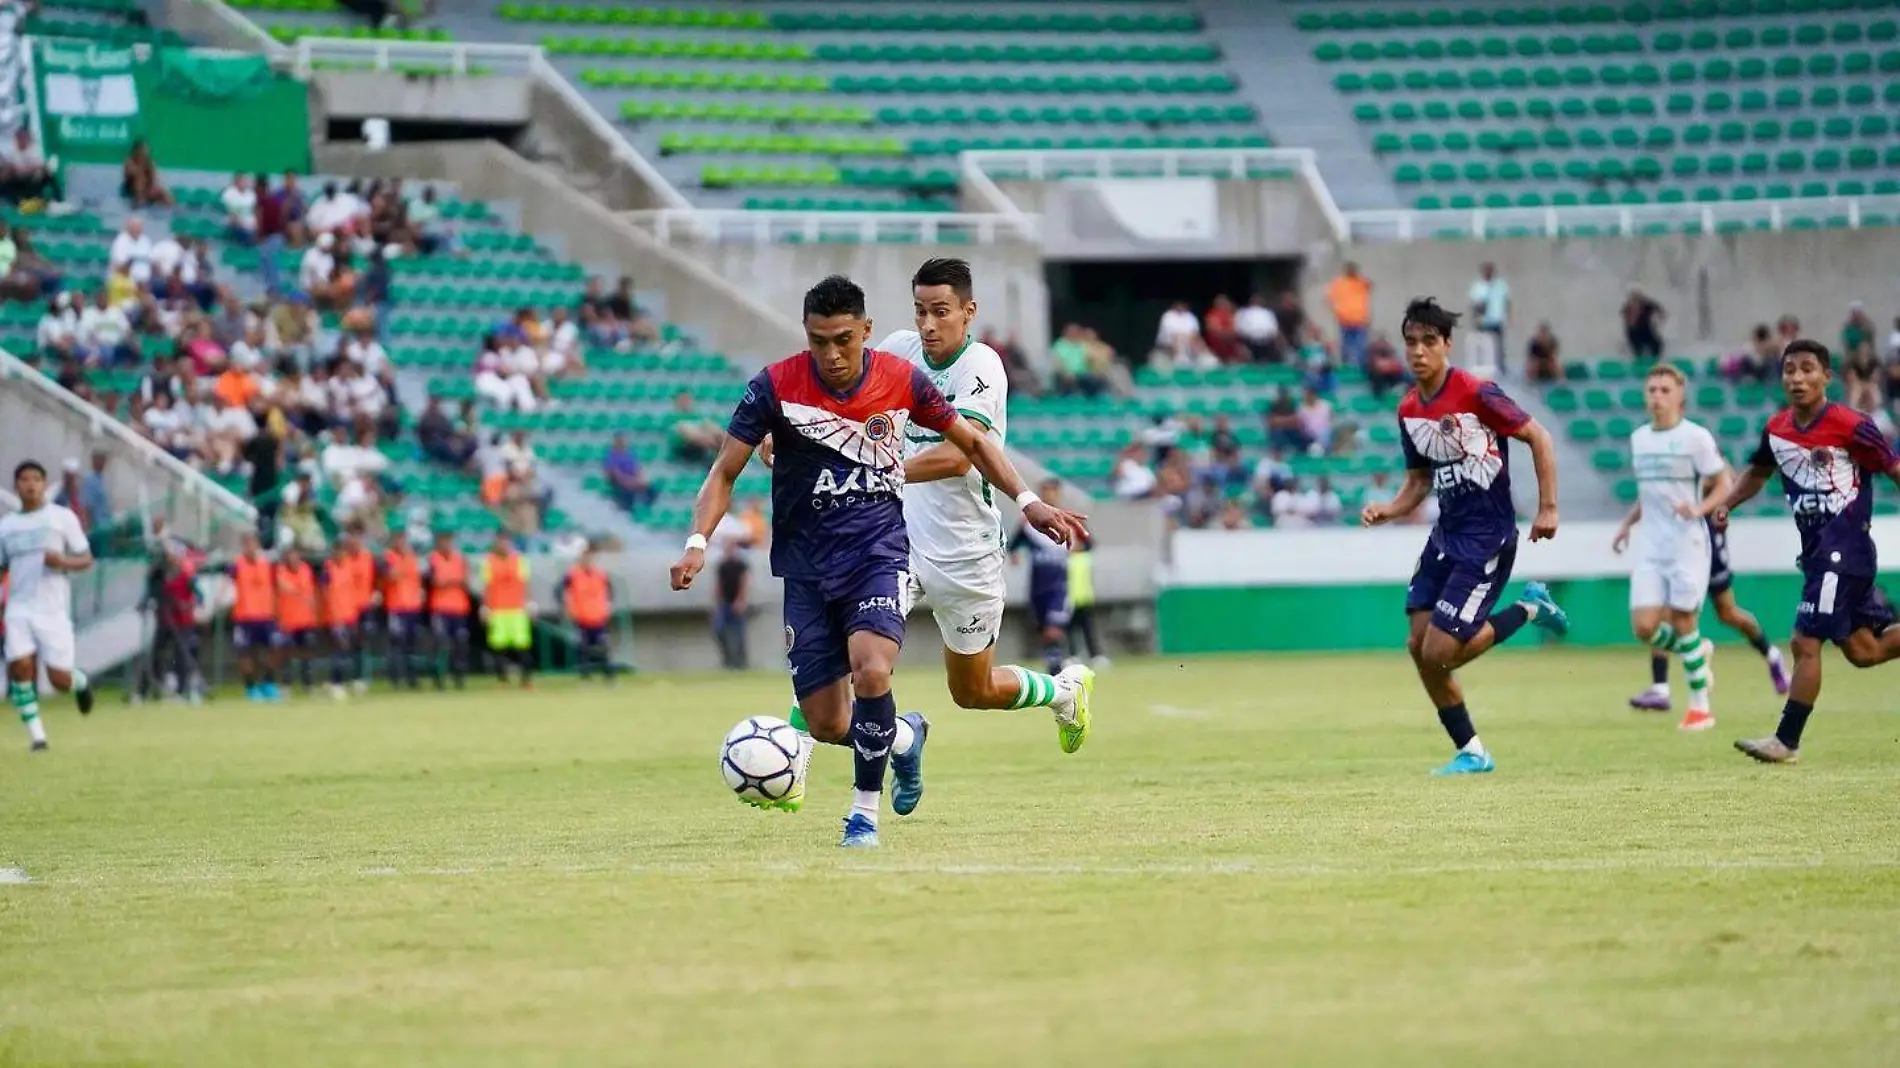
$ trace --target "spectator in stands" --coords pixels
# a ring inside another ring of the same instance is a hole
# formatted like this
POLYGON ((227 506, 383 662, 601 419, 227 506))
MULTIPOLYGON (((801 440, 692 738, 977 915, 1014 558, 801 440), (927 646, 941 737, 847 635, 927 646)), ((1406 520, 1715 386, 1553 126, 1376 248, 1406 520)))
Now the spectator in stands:
POLYGON ((1850 303, 1848 315, 1842 327, 1839 353, 1841 358, 1845 359, 1857 351, 1863 344, 1872 345, 1875 339, 1876 328, 1867 313, 1863 301, 1855 300, 1850 303))
POLYGON ((1333 408, 1330 402, 1309 386, 1304 391, 1298 414, 1301 432, 1309 450, 1319 449, 1330 451, 1334 445, 1333 408))
POLYGON ((275 192, 270 189, 267 175, 260 171, 255 180, 257 198, 256 221, 256 238, 259 250, 259 267, 267 296, 278 296, 282 291, 279 258, 293 228, 302 218, 301 194, 296 192, 294 175, 286 174, 283 187, 275 192))
POLYGON ((1161 317, 1157 333, 1156 344, 1157 356, 1164 362, 1176 367, 1212 367, 1218 362, 1207 352, 1202 338, 1200 321, 1190 309, 1187 301, 1176 301, 1161 317))
POLYGON ((96 531, 111 526, 114 518, 105 472, 109 462, 109 454, 103 449, 96 449, 91 452, 89 469, 81 480, 78 490, 78 499, 89 521, 87 530, 96 531))
POLYGON ((306 210, 304 222, 311 234, 321 236, 346 227, 354 217, 355 211, 352 194, 345 194, 336 182, 332 181, 323 186, 318 197, 309 203, 306 210))
POLYGON ((502 354, 502 340, 493 333, 485 337, 476 362, 475 386, 477 394, 495 406, 504 410, 534 411, 538 406, 536 394, 528 377, 511 368, 502 354))
POLYGON ((366 266, 362 276, 358 299, 371 317, 370 326, 379 337, 388 324, 392 297, 393 273, 385 250, 381 247, 372 250, 366 259, 366 266))
POLYGON ((369 376, 380 376, 389 365, 387 352, 377 339, 375 331, 375 316, 366 309, 359 308, 352 311, 346 318, 345 326, 350 332, 340 348, 342 357, 355 364, 369 376))
POLYGON ((1122 449, 1115 459, 1111 473, 1111 482, 1115 496, 1123 500, 1140 500, 1152 497, 1157 485, 1157 473, 1144 461, 1144 449, 1140 443, 1131 443, 1122 449))
POLYGON ((659 340, 659 331, 647 318, 635 299, 634 281, 630 275, 621 275, 618 280, 615 291, 607 300, 607 306, 629 337, 636 342, 651 343, 659 340))
POLYGON ((64 194, 59 178, 48 165, 34 138, 29 125, 23 122, 15 130, 13 136, 4 148, 0 148, 0 196, 17 205, 32 200, 40 200, 63 206, 64 194))
POLYGON ((257 422, 247 406, 235 404, 229 395, 215 393, 209 414, 204 417, 204 445, 207 457, 218 474, 225 475, 236 471, 244 447, 260 432, 257 422))
POLYGON ((1407 381, 1408 370, 1397 348, 1384 332, 1376 332, 1368 344, 1366 374, 1368 384, 1375 397, 1383 398, 1393 389, 1407 381))
POLYGON ((1080 339, 1087 355, 1087 364, 1090 374, 1110 392, 1119 397, 1132 397, 1134 393, 1133 379, 1126 365, 1093 327, 1083 327, 1080 339))
POLYGON ((152 278, 153 241, 146 233, 143 220, 140 216, 132 215, 127 217, 120 232, 114 237, 109 250, 108 267, 125 271, 135 285, 148 285, 152 278))
POLYGON ((17 251, 13 274, 22 276, 31 275, 38 280, 38 293, 49 296, 61 293, 64 289, 64 275, 51 260, 42 254, 34 243, 27 228, 23 226, 14 226, 11 235, 17 251))
POLYGON ((93 304, 84 309, 80 317, 77 334, 78 349, 88 363, 95 365, 109 361, 115 365, 128 366, 138 363, 139 352, 132 342, 131 325, 124 309, 112 302, 107 290, 102 288, 97 293, 93 304))
POLYGON ((1724 371, 1733 382, 1747 380, 1763 384, 1779 376, 1781 345, 1770 326, 1763 322, 1753 329, 1749 345, 1725 361, 1724 371))
POLYGON ((369 423, 361 423, 350 433, 337 432, 321 452, 320 468, 326 480, 339 490, 352 478, 365 475, 372 479, 379 479, 387 469, 389 460, 377 447, 375 432, 369 423))
POLYGON ((1311 328, 1311 324, 1296 292, 1289 290, 1282 293, 1278 308, 1275 313, 1280 333, 1280 346, 1289 359, 1305 345, 1311 328))
POLYGON ((156 444, 178 459, 188 459, 191 454, 192 441, 191 424, 188 407, 177 401, 170 391, 157 392, 138 417, 138 424, 143 433, 156 444))
POLYGON ((703 463, 708 461, 721 445, 724 435, 717 423, 695 412, 693 406, 693 396, 690 391, 682 390, 675 395, 669 430, 669 449, 674 459, 690 463, 703 463))
POLYGON ((345 312, 353 306, 357 298, 360 277, 351 255, 347 250, 339 250, 335 257, 328 284, 321 297, 313 297, 313 303, 319 310, 338 313, 345 312))
POLYGON ((996 351, 1003 361, 1006 377, 1011 395, 1033 396, 1040 394, 1042 386, 1035 373, 1030 367, 1021 347, 1013 338, 1006 338, 993 330, 985 330, 979 340, 996 351))
POLYGON ((1203 338, 1208 349, 1221 361, 1231 363, 1246 359, 1249 354, 1237 330, 1235 308, 1231 299, 1224 293, 1215 297, 1203 321, 1203 338))
POLYGON ((1475 328, 1467 336, 1467 362, 1474 367, 1494 366, 1501 376, 1506 370, 1505 330, 1508 324, 1510 309, 1510 294, 1508 282, 1498 275, 1494 263, 1485 262, 1480 265, 1478 278, 1469 287, 1468 300, 1475 328))
POLYGON ((1264 293, 1254 293, 1247 306, 1237 312, 1235 318, 1235 331, 1255 362, 1277 362, 1283 358, 1280 343, 1280 324, 1273 310, 1269 308, 1264 293))
POLYGON ((627 433, 616 433, 603 461, 603 472, 607 483, 609 496, 625 511, 642 511, 652 506, 658 493, 646 475, 637 454, 630 445, 627 433))
POLYGON ((370 250, 397 248, 412 255, 420 251, 417 236, 408 219, 406 207, 394 189, 382 189, 375 193, 370 202, 370 210, 367 222, 370 247, 362 250, 367 255, 370 250))
POLYGON ((1078 323, 1068 323, 1051 346, 1050 353, 1053 365, 1055 392, 1059 394, 1080 394, 1091 397, 1101 393, 1102 383, 1090 371, 1089 354, 1083 340, 1083 328, 1078 323))
POLYGON ((551 377, 580 377, 586 369, 578 324, 574 322, 566 306, 555 305, 549 309, 549 319, 540 325, 546 339, 542 362, 544 372, 551 377))
POLYGON ((76 354, 79 317, 72 307, 72 294, 62 293, 48 302, 46 311, 36 328, 35 351, 41 359, 60 360, 71 358, 76 354))
POLYGON ((407 217, 414 232, 416 248, 424 255, 433 255, 443 252, 452 251, 452 233, 443 218, 435 189, 426 185, 417 196, 411 198, 407 203, 407 217))
POLYGON ((432 394, 428 400, 424 412, 417 422, 417 438, 424 455, 439 462, 471 473, 476 473, 473 463, 478 444, 473 437, 459 431, 453 420, 443 408, 441 396, 432 394))
POLYGON ((1664 344, 1659 332, 1661 322, 1667 318, 1665 308, 1638 289, 1633 288, 1623 304, 1622 315, 1626 340, 1633 359, 1640 363, 1658 361, 1663 354, 1664 344))
POLYGON ((1339 330, 1340 358, 1345 365, 1365 368, 1372 285, 1360 272, 1356 263, 1349 261, 1344 264, 1341 272, 1328 286, 1326 296, 1339 330))
POLYGON ((298 275, 298 289, 314 304, 321 307, 330 300, 331 294, 329 288, 336 264, 334 235, 326 232, 319 235, 314 243, 306 250, 301 258, 298 275))
POLYGON ((141 139, 134 141, 122 167, 121 195, 126 198, 134 209, 151 208, 169 208, 175 206, 175 200, 161 180, 147 143, 141 139))
POLYGON ((1271 521, 1271 501, 1275 494, 1293 484, 1294 474, 1282 450, 1276 447, 1271 449, 1255 464, 1251 477, 1251 489, 1255 499, 1257 511, 1262 519, 1271 521))
MULTIPOLYGON (((511 375, 518 375, 527 382, 538 407, 549 403, 551 396, 541 354, 536 347, 531 334, 519 320, 506 324, 497 331, 504 371, 511 375)), ((538 331, 538 323, 528 323, 538 331)))
POLYGON ((1265 413, 1266 432, 1270 447, 1291 452, 1304 451, 1311 443, 1311 439, 1307 437, 1300 413, 1300 408, 1286 386, 1282 385, 1277 390, 1265 413))
POLYGON ((1244 461, 1240 444, 1227 414, 1216 415, 1213 431, 1210 437, 1209 460, 1205 471, 1208 476, 1230 491, 1241 489, 1247 484, 1250 473, 1244 461))
POLYGON ((329 384, 331 399, 330 410, 332 420, 354 424, 365 423, 372 427, 383 415, 388 405, 387 391, 382 382, 364 372, 362 367, 345 358, 337 362, 333 369, 329 384))
MULTIPOLYGON (((1845 387, 1845 401, 1849 407, 1865 413, 1874 414, 1885 409, 1880 387, 1885 376, 1881 361, 1876 353, 1872 322, 1866 318, 1864 312, 1857 309, 1856 313, 1866 324, 1853 339, 1856 343, 1852 349, 1844 349, 1842 368, 1845 387)), ((1856 325, 1850 320, 1850 329, 1856 325)), ((1844 335, 1843 342, 1849 339, 1844 335)))
POLYGON ((248 246, 256 243, 258 235, 258 191, 249 175, 239 172, 234 175, 231 183, 221 192, 220 201, 224 210, 225 235, 229 240, 248 246))
POLYGON ((1560 344, 1548 321, 1542 321, 1527 345, 1526 373, 1530 381, 1540 383, 1552 383, 1561 380, 1560 344))
POLYGON ((1251 524, 1240 499, 1235 497, 1228 497, 1223 504, 1218 517, 1217 524, 1220 529, 1230 531, 1248 529, 1251 524))
POLYGON ((1316 492, 1306 491, 1296 476, 1286 486, 1274 493, 1270 508, 1275 527, 1288 529, 1312 527, 1321 520, 1322 504, 1320 495, 1316 492))

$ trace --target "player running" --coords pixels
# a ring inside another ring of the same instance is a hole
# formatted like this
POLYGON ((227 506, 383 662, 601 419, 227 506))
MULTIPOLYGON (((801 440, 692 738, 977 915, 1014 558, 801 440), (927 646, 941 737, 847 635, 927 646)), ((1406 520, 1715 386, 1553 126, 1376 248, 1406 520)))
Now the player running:
MULTIPOLYGON (((1630 545, 1634 528, 1637 554, 1630 585, 1630 615, 1633 634, 1660 652, 1675 652, 1682 658, 1691 692, 1688 711, 1677 726, 1684 731, 1706 730, 1716 723, 1710 707, 1713 645, 1700 635, 1698 621, 1711 575, 1711 551, 1706 518, 1726 496, 1731 479, 1712 434, 1683 415, 1686 378, 1676 367, 1659 363, 1649 371, 1645 383, 1645 400, 1652 422, 1633 431, 1629 444, 1640 497, 1613 537, 1612 550, 1620 554, 1630 545)), ((1663 710, 1669 708, 1666 683, 1660 693, 1663 710)))
POLYGON ((958 413, 924 371, 893 355, 867 348, 871 328, 861 287, 835 274, 806 293, 802 315, 810 349, 768 366, 750 381, 695 504, 692 533, 670 576, 674 590, 686 589, 704 566, 707 541, 729 506, 733 484, 768 433, 774 439, 771 569, 784 580, 786 639, 794 691, 815 741, 853 747, 856 792, 840 844, 848 848, 874 848, 886 766, 893 751, 911 751, 920 741, 912 724, 899 721, 890 680, 902 642, 909 591, 910 548, 904 522, 902 438, 910 424, 940 435, 966 455, 989 482, 1018 501, 1028 522, 1066 544, 1082 534, 1080 519, 1044 503, 1027 489, 999 444, 958 413))
POLYGON ((1407 646, 1422 682, 1457 752, 1435 775, 1488 774, 1496 765, 1477 735, 1453 672, 1514 635, 1527 621, 1562 635, 1569 622, 1542 582, 1528 582, 1518 603, 1491 615, 1511 575, 1518 540, 1509 482, 1508 437, 1529 445, 1540 498, 1530 533, 1532 542, 1554 537, 1558 525, 1555 451, 1550 436, 1495 384, 1448 365, 1453 329, 1459 318, 1427 297, 1410 302, 1401 324, 1407 359, 1418 384, 1402 398, 1398 411, 1407 476, 1394 500, 1367 504, 1361 521, 1369 527, 1408 516, 1435 491, 1441 508, 1408 589, 1405 608, 1411 623, 1407 646))
POLYGON ((68 575, 89 570, 93 561, 90 546, 76 515, 66 507, 48 501, 46 471, 37 461, 25 460, 14 470, 14 490, 21 503, 20 510, 0 518, 0 564, 9 579, 4 614, 4 653, 8 669, 9 697, 29 735, 31 751, 45 751, 49 744, 39 713, 37 679, 40 664, 54 690, 73 693, 82 714, 91 712, 94 698, 86 674, 76 668, 68 575))
POLYGON ((1777 469, 1800 535, 1804 584, 1790 645, 1794 665, 1791 683, 1778 728, 1772 736, 1736 741, 1735 748, 1760 762, 1797 762, 1802 734, 1822 686, 1821 647, 1824 640, 1835 643, 1854 667, 1869 668, 1900 657, 1900 633, 1893 608, 1877 586, 1877 554, 1870 531, 1874 493, 1869 476, 1884 475, 1900 487, 1900 457, 1871 418, 1825 398, 1832 375, 1830 351, 1819 341, 1797 338, 1783 350, 1782 379, 1788 405, 1771 418, 1750 461, 1751 466, 1712 515, 1718 528, 1725 528, 1731 511, 1757 495, 1777 469))

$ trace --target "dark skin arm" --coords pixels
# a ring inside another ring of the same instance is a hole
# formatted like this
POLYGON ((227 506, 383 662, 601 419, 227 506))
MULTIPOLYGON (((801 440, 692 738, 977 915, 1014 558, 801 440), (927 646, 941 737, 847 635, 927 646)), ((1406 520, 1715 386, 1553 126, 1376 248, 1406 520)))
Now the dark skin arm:
POLYGON ((1773 468, 1751 465, 1745 474, 1737 480, 1724 499, 1709 516, 1717 530, 1726 530, 1732 510, 1752 499, 1766 486, 1773 473, 1773 468))
MULTIPOLYGON (((1019 497, 1027 488, 1003 448, 991 435, 960 415, 943 431, 947 443, 962 452, 989 483, 1011 499, 1019 497)), ((1036 500, 1023 510, 1023 520, 1064 546, 1078 544, 1087 534, 1084 517, 1036 500)))

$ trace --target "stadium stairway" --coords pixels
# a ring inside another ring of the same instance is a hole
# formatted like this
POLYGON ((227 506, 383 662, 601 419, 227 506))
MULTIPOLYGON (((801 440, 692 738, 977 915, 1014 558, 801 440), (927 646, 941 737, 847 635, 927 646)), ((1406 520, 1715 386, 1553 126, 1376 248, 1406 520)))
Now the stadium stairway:
POLYGON ((1318 155, 1318 167, 1337 204, 1344 210, 1394 209, 1403 205, 1397 188, 1358 129, 1346 99, 1331 88, 1325 68, 1311 60, 1308 39, 1295 28, 1294 13, 1283 4, 1253 0, 1195 0, 1209 38, 1220 41, 1228 64, 1239 79, 1239 96, 1257 109, 1280 145, 1313 149, 1318 155))

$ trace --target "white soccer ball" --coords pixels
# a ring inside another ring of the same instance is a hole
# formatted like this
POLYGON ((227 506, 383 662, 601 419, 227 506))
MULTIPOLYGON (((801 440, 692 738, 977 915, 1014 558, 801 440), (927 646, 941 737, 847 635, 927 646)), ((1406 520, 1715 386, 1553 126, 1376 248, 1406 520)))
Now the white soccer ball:
POLYGON ((741 798, 775 801, 784 797, 793 788, 801 743, 797 730, 784 720, 769 716, 753 716, 739 723, 725 737, 720 750, 720 772, 726 784, 741 798))

